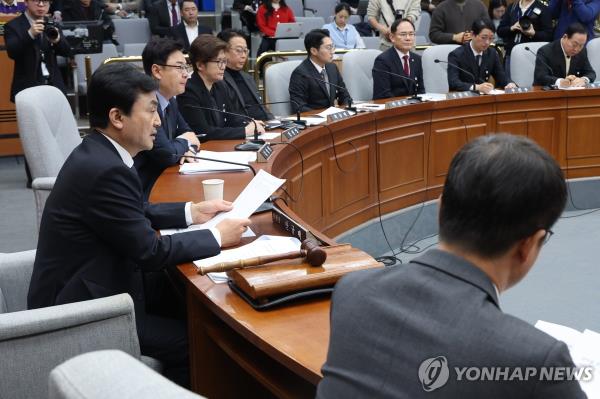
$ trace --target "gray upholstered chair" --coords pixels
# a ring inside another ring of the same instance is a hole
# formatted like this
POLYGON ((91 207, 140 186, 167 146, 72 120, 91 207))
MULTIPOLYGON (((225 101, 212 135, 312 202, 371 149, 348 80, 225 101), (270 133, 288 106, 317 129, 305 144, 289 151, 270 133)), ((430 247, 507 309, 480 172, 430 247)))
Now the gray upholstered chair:
POLYGON ((115 34, 120 47, 116 48, 119 52, 123 52, 123 45, 130 43, 147 43, 151 37, 151 33, 148 20, 145 18, 134 18, 126 19, 116 18, 112 20, 115 28, 115 34))
POLYGON ((423 76, 426 91, 432 93, 448 93, 449 89, 447 74, 447 64, 448 54, 459 46, 447 44, 448 45, 438 45, 428 48, 424 51, 422 56, 423 76), (435 63, 434 59, 438 59, 445 62, 443 63, 435 63))
POLYGON ((429 31, 431 20, 431 15, 427 12, 421 12, 421 13, 416 23, 416 27, 415 34, 417 38, 416 44, 418 45, 430 43, 429 36, 429 31))
MULTIPOLYGON (((9 254, 0 254, 0 398, 47 398, 48 389, 47 380, 50 371, 59 364, 72 357, 86 352, 107 349, 120 349, 140 360, 140 350, 136 329, 133 302, 129 295, 123 294, 105 298, 26 311, 26 299, 35 257, 35 250, 9 254)), ((160 364, 156 360, 144 357, 143 361, 154 368, 160 370, 160 364)))
POLYGON ((380 47, 380 37, 378 36, 366 36, 362 38, 365 44, 366 49, 379 49, 380 47))
MULTIPOLYGON (((302 61, 300 60, 295 60, 293 61, 288 61, 275 64, 268 67, 265 72, 265 94, 267 102, 290 101, 288 86, 292 72, 302 61)), ((288 104, 274 104, 269 106, 272 113, 278 116, 286 116, 291 114, 291 106, 288 104)))
MULTIPOLYGON (((76 74, 78 82, 75 88, 77 100, 79 95, 85 95, 87 92, 87 81, 85 65, 85 57, 90 57, 91 61, 91 70, 92 74, 107 58, 117 57, 118 55, 117 49, 115 45, 111 43, 104 43, 102 53, 90 54, 79 54, 75 55, 75 60, 77 67, 76 74)), ((117 19, 113 20, 117 22, 117 19)))
POLYGON ((301 32, 302 36, 306 35, 309 32, 314 29, 321 29, 325 23, 325 19, 321 16, 316 17, 296 17, 296 22, 301 23, 301 32))
POLYGON ((349 52, 344 55, 343 62, 342 77, 351 96, 355 101, 363 101, 372 99, 373 89, 373 84, 372 71, 375 58, 382 52, 379 50, 369 49, 363 50, 354 50, 349 52))
POLYGON ((531 42, 529 43, 522 43, 513 47, 510 57, 510 76, 512 81, 520 87, 527 87, 532 85, 534 80, 534 74, 536 58, 537 50, 548 42, 531 42), (525 47, 529 47, 530 51, 526 51, 525 47))
POLYGON ((596 73, 596 82, 600 81, 600 38, 596 38, 589 41, 586 46, 587 50, 588 57, 591 65, 593 69, 596 73))
POLYGON ((35 195, 38 229, 43 209, 47 198, 54 184, 55 179, 65 160, 76 146, 82 141, 72 111, 66 98, 62 92, 53 86, 38 86, 23 90, 16 95, 15 102, 19 132, 24 151, 33 179, 32 186, 35 195))
POLYGON ((305 16, 316 16, 321 17, 325 19, 334 13, 334 9, 339 0, 304 0, 305 16))
POLYGON ((58 366, 49 375, 49 399, 143 399, 147 398, 158 399, 198 399, 202 397, 187 390, 175 384, 149 368, 131 356, 121 351, 115 350, 105 350, 83 354, 75 357, 58 366))

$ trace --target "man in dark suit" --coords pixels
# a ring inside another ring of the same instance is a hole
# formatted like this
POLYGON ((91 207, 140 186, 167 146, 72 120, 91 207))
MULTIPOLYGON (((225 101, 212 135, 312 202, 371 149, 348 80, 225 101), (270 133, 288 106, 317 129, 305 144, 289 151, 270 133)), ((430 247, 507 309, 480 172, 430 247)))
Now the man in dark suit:
POLYGON ((8 56, 15 61, 10 99, 13 103, 15 95, 20 91, 30 87, 47 84, 55 86, 65 93, 66 89, 57 63, 56 55, 70 56, 70 48, 59 29, 55 30, 59 35, 49 37, 44 32, 44 16, 49 12, 50 1, 43 1, 25 0, 26 6, 26 11, 6 24, 3 28, 8 56))
POLYGON ((190 45, 197 36, 203 34, 213 34, 212 29, 198 23, 198 8, 193 0, 185 0, 180 3, 180 8, 182 20, 177 26, 173 27, 172 35, 175 39, 180 41, 183 45, 184 50, 188 53, 190 45))
POLYGON ((147 12, 147 16, 151 32, 153 35, 157 35, 161 37, 172 37, 173 28, 177 26, 181 21, 181 16, 180 1, 176 0, 156 0, 147 12))
POLYGON ((410 20, 404 19, 397 19, 392 25, 390 29, 390 36, 393 47, 385 51, 375 59, 372 72, 373 80, 373 99, 378 99, 402 96, 412 95, 416 93, 425 93, 425 88, 423 82, 423 73, 421 61, 421 56, 410 51, 414 47, 415 39, 415 29, 413 24, 410 20), (406 77, 394 76, 393 74, 406 77))
POLYGON ((472 26, 472 40, 451 52, 448 56, 448 64, 447 71, 449 87, 450 91, 466 91, 471 90, 487 94, 494 89, 494 85, 488 81, 493 76, 496 88, 512 88, 517 86, 513 83, 508 81, 496 50, 489 48, 494 39, 495 28, 493 23, 488 20, 476 20, 472 26), (460 68, 467 71, 467 73, 453 66, 452 64, 456 65, 460 68))
POLYGON ((349 104, 350 97, 345 87, 344 81, 335 64, 332 63, 335 46, 329 35, 329 30, 315 29, 306 34, 304 42, 308 56, 291 74, 289 85, 289 89, 292 111, 296 112, 299 107, 301 112, 316 109, 327 108, 335 105, 336 98, 339 106, 349 104))
POLYGON ((100 66, 91 78, 88 91, 90 123, 93 130, 69 156, 60 171, 43 213, 36 256, 28 294, 28 305, 30 309, 93 299, 127 292, 134 301, 137 330, 142 354, 156 358, 165 365, 165 375, 184 386, 189 385, 189 361, 185 320, 174 317, 175 309, 164 306, 169 300, 167 279, 156 278, 181 263, 216 255, 222 247, 236 244, 250 221, 246 219, 228 219, 209 230, 199 230, 168 236, 157 235, 156 229, 184 227, 192 223, 204 223, 219 212, 231 210, 231 203, 217 200, 199 203, 175 203, 151 205, 144 203, 142 189, 132 159, 139 151, 151 149, 160 120, 157 113, 156 83, 131 65, 118 63, 100 66))
POLYGON ((252 76, 243 70, 248 58, 249 51, 247 43, 246 37, 242 31, 231 29, 227 29, 220 32, 217 37, 228 44, 228 49, 226 53, 227 59, 227 66, 224 76, 224 80, 235 94, 240 104, 240 108, 244 110, 251 117, 256 120, 266 121, 275 118, 262 103, 263 101, 259 93, 255 82, 252 76))
POLYGON ((534 85, 554 86, 563 87, 581 87, 595 80, 596 74, 590 64, 585 46, 587 41, 587 29, 581 23, 573 23, 567 27, 565 34, 559 39, 545 45, 538 50, 535 67, 534 78, 534 85))
POLYGON ((440 248, 431 250, 406 264, 383 269, 350 273, 336 285, 332 300, 331 317, 331 333, 327 360, 322 370, 323 378, 317 389, 317 398, 485 398, 494 399, 517 398, 586 398, 578 382, 565 376, 564 368, 574 367, 566 345, 527 323, 501 311, 498 295, 519 282, 532 267, 543 245, 552 233, 551 228, 564 209, 567 193, 563 175, 557 162, 533 141, 521 136, 502 134, 480 137, 466 144, 455 156, 450 165, 440 201, 439 222, 440 248), (562 375, 550 379, 540 377, 543 367, 563 367, 562 375), (482 367, 493 368, 494 378, 483 378, 482 367), (535 369, 536 375, 525 378, 526 367, 535 369), (477 372, 465 377, 465 367, 477 372))
POLYGON ((181 43, 169 38, 163 38, 153 37, 145 47, 142 56, 145 73, 155 79, 158 83, 156 97, 159 104, 157 110, 162 124, 157 130, 156 138, 152 149, 148 151, 142 151, 134 157, 135 165, 141 181, 145 199, 147 200, 154 184, 164 169, 177 163, 194 162, 194 158, 186 158, 182 156, 194 156, 200 147, 200 143, 196 135, 189 126, 180 113, 175 97, 185 91, 185 86, 192 69, 187 63, 183 53, 181 43))

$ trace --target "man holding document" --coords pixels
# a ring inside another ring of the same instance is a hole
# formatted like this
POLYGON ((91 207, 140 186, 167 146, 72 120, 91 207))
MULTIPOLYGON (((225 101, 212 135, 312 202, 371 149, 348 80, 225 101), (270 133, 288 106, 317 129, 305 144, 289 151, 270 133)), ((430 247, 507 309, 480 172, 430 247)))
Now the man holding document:
POLYGON ((250 223, 249 219, 225 219, 209 229, 197 230, 169 236, 159 236, 155 229, 180 227, 207 222, 220 212, 232 210, 231 203, 220 200, 197 203, 175 203, 150 205, 145 203, 141 184, 133 164, 133 158, 139 151, 151 149, 160 123, 155 81, 128 64, 109 64, 99 67, 92 77, 88 91, 91 132, 72 152, 61 169, 43 213, 36 258, 28 295, 28 308, 36 308, 93 299, 123 293, 130 294, 134 302, 137 328, 142 354, 156 358, 162 362, 166 376, 183 386, 189 386, 189 365, 186 322, 174 316, 177 310, 166 305, 173 296, 164 273, 154 273, 163 276, 163 280, 145 278, 151 273, 173 269, 177 264, 219 254, 220 248, 237 244, 250 223))

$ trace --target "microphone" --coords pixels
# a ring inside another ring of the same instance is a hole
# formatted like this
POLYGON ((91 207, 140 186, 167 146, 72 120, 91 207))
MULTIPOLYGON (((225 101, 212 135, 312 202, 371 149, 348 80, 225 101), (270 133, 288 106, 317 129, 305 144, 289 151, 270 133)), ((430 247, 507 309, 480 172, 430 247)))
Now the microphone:
POLYGON ((346 110, 352 111, 356 113, 357 113, 356 107, 352 107, 353 100, 349 92, 345 87, 337 85, 316 77, 307 75, 305 74, 301 74, 301 76, 311 78, 318 81, 322 82, 326 84, 345 91, 348 95, 349 99, 349 103, 346 107, 346 110))
MULTIPOLYGON (((533 55, 534 55, 535 59, 535 60, 539 60, 542 64, 548 68, 553 77, 556 76, 553 70, 542 58, 538 56, 538 53, 534 53, 528 46, 525 46, 524 49, 533 55)), ((552 84, 553 85, 548 85, 544 86, 544 89, 549 90, 555 90, 559 88, 556 85, 552 84)))
POLYGON ((234 165, 247 167, 251 170, 255 177, 256 175, 256 170, 249 164, 240 163, 236 162, 209 158, 204 157, 187 155, 183 154, 182 155, 176 154, 171 154, 174 163, 175 162, 176 162, 183 158, 202 160, 215 162, 219 163, 230 164, 234 165))
POLYGON ((255 121, 250 117, 246 115, 231 112, 208 107, 199 106, 195 105, 185 105, 185 107, 193 109, 199 109, 212 111, 219 112, 219 113, 241 117, 253 123, 254 125, 254 138, 251 140, 247 140, 245 143, 236 145, 235 149, 239 151, 258 151, 261 146, 265 144, 265 141, 258 138, 259 134, 258 135, 257 125, 255 121))
POLYGON ((481 80, 480 78, 476 78, 474 74, 469 71, 462 68, 455 64, 445 61, 437 59, 436 60, 435 58, 434 63, 444 63, 468 74, 473 80, 474 90, 469 90, 478 95, 480 94, 475 88, 477 84, 477 79, 481 80))
POLYGON ((293 122, 301 126, 305 126, 307 122, 306 120, 302 120, 300 114, 301 107, 307 103, 300 103, 300 104, 295 101, 290 99, 291 100, 285 101, 280 101, 270 102, 251 104, 247 104, 245 107, 246 110, 252 107, 256 107, 260 105, 262 106, 276 104, 287 104, 291 103, 295 105, 297 108, 296 117, 298 118, 293 122))
POLYGON ((394 76, 399 77, 403 79, 413 83, 414 91, 414 92, 411 98, 412 99, 419 102, 423 102, 422 101, 421 97, 418 96, 418 92, 419 86, 417 77, 413 78, 381 69, 373 68, 373 71, 385 73, 394 76))

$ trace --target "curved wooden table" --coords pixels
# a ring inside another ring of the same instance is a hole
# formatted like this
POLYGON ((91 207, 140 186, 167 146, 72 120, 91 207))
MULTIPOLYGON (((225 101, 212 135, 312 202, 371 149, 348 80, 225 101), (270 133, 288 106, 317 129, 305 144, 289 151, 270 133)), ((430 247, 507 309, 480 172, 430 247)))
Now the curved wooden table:
MULTIPOLYGON (((485 96, 418 104, 362 114, 331 124, 307 129, 292 141, 293 145, 277 145, 269 163, 257 165, 286 180, 289 208, 282 206, 294 218, 327 240, 377 216, 379 200, 384 214, 437 197, 441 190, 447 168, 455 151, 472 138, 494 132, 504 132, 525 135, 536 141, 557 159, 568 178, 600 176, 600 89, 570 91, 534 92, 495 96, 485 96), (298 151, 303 154, 304 175, 298 151)), ((320 369, 326 357, 329 328, 329 299, 314 300, 263 312, 255 311, 225 285, 212 283, 208 278, 196 275, 192 263, 178 267, 188 283, 188 304, 193 390, 212 398, 233 397, 314 397, 315 387, 321 377, 320 369)), ((181 176, 173 166, 161 176, 152 193, 152 201, 202 201, 201 179, 217 177, 225 179, 225 199, 233 200, 253 176, 250 172, 181 176)), ((270 214, 253 217, 253 230, 258 234, 286 234, 271 222, 270 214)), ((208 142, 203 148, 214 150, 231 150, 236 142, 208 142)))

